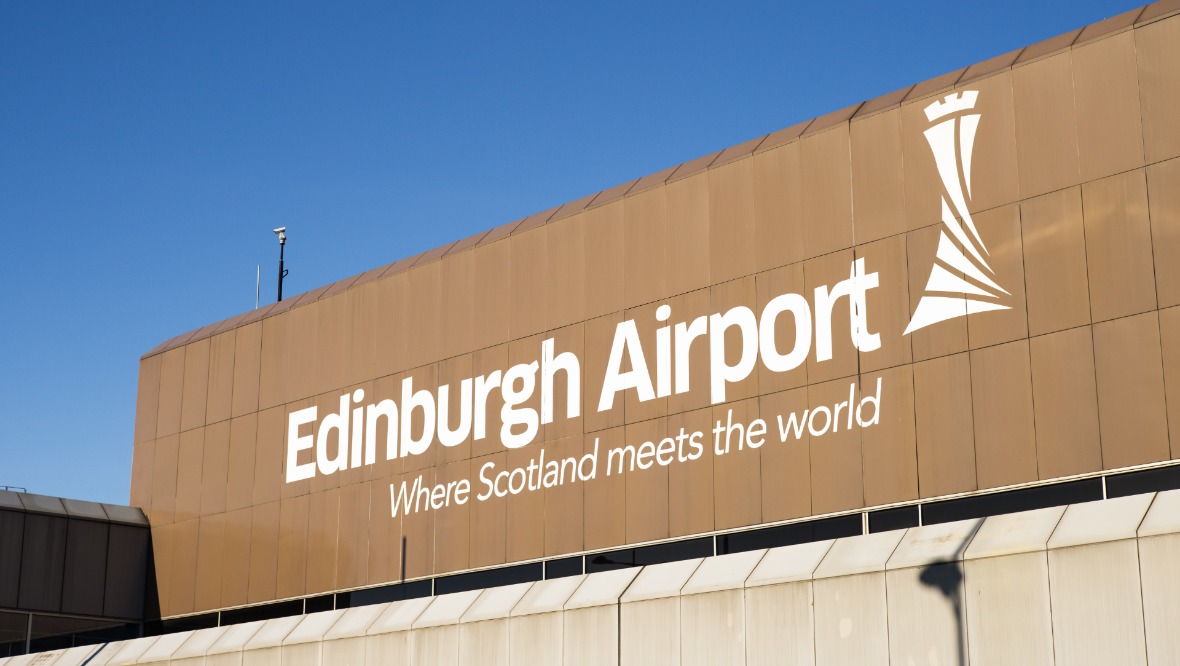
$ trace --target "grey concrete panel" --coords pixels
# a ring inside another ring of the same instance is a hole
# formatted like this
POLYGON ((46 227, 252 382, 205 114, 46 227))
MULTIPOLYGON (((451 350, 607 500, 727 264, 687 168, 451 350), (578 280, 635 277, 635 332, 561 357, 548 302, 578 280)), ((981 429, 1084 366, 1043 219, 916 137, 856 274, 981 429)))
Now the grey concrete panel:
POLYGON ((745 589, 745 610, 747 641, 746 663, 750 666, 812 666, 815 662, 812 608, 812 583, 808 581, 771 585, 763 585, 745 589))
POLYGON ((366 663, 366 638, 362 635, 346 638, 330 639, 323 641, 322 660, 323 664, 346 664, 352 666, 358 666, 366 663))
MULTIPOLYGON (((1161 665, 1180 666, 1180 573, 1180 533, 1141 538, 1138 543, 1142 583, 1144 616, 1148 661, 1153 666, 1161 665)), ((1158 500, 1167 493, 1160 493, 1158 500)))
POLYGON ((619 605, 599 605, 571 610, 566 610, 563 615, 563 657, 565 666, 584 666, 615 665, 619 664, 619 605))
POLYGON ((509 657, 511 666, 545 666, 562 663, 563 639, 563 617, 560 611, 555 612, 531 613, 512 617, 509 621, 509 657))
POLYGON ((1061 519, 1066 507, 1053 507, 1044 509, 987 517, 964 554, 964 559, 971 559, 1039 551, 1045 551, 1048 542, 1061 519))
POLYGON ((464 666, 509 666, 509 631, 508 620, 505 618, 463 623, 459 626, 459 663, 464 666))
POLYGON ((966 624, 961 565, 957 562, 947 562, 921 567, 910 567, 886 572, 888 615, 894 621, 888 622, 890 663, 895 664, 922 663, 957 664, 966 662, 966 624))
POLYGON ((712 666, 716 664, 739 664, 745 662, 745 638, 743 590, 739 588, 681 596, 681 638, 680 643, 681 663, 687 666, 712 666))
POLYGON ((1047 555, 1041 551, 1011 555, 970 560, 964 564, 970 658, 970 663, 976 666, 1019 664, 1054 664, 1047 555))
POLYGON ((459 626, 454 624, 414 629, 410 634, 412 657, 411 663, 417 666, 459 666, 459 626))
POLYGON ((394 631, 367 635, 366 640, 365 664, 387 664, 393 666, 405 666, 412 663, 411 650, 410 631, 394 631))
POLYGON ((1134 538, 1155 494, 1143 494, 1101 501, 1075 504, 1068 507, 1048 543, 1049 549, 1134 538))
POLYGON ((1049 550, 1049 562, 1054 644, 1057 663, 1081 666, 1116 664, 1130 666, 1146 663, 1145 644, 1137 544, 1130 539, 1100 544, 1049 550))
MULTIPOLYGON (((887 666, 889 662, 885 573, 883 572, 818 579, 814 583, 815 647, 816 666, 840 666, 851 664, 862 666, 887 666)), ((883 569, 886 555, 878 559, 883 569)))
POLYGON ((620 666, 672 666, 680 664, 681 619, 680 598, 675 596, 625 603, 621 604, 620 666))

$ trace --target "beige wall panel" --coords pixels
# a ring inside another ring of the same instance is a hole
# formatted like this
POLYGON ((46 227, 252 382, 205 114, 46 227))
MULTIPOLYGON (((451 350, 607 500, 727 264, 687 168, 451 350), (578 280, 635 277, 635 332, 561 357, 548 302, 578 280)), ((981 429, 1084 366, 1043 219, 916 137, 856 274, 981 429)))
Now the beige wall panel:
POLYGON ((441 262, 437 261, 414 267, 407 272, 407 314, 412 314, 406 323, 407 329, 407 347, 406 366, 411 367, 421 366, 439 360, 442 352, 442 277, 441 262))
POLYGON ((348 375, 348 358, 353 353, 349 346, 351 339, 350 296, 345 292, 318 301, 312 306, 319 309, 317 334, 316 371, 318 383, 314 388, 317 392, 332 391, 340 389, 350 382, 348 375))
MULTIPOLYGON (((757 313, 758 304, 756 287, 754 275, 713 286, 710 295, 713 312, 724 314, 737 307, 745 307, 757 313)), ((759 393, 759 373, 753 370, 746 378, 740 381, 726 384, 725 400, 730 401, 756 397, 759 393)), ((740 363, 743 352, 743 336, 738 326, 731 326, 724 331, 725 364, 733 366, 740 363)), ((701 381, 698 376, 691 381, 701 381)), ((654 363, 649 362, 649 367, 654 367, 654 363)), ((712 345, 712 336, 708 341, 712 345)), ((711 329, 710 336, 714 335, 711 329)))
POLYGON ((507 342, 509 335, 509 324, 510 292, 512 278, 510 241, 505 240, 474 248, 475 282, 474 321, 481 322, 474 332, 473 346, 478 349, 507 342))
POLYGON ((563 613, 563 663, 567 666, 594 666, 619 664, 620 642, 620 628, 619 605, 610 605, 567 611, 563 613))
POLYGON ((834 128, 806 137, 799 141, 801 152, 804 245, 809 256, 814 257, 851 247, 853 242, 850 141, 848 124, 842 124, 834 128))
POLYGON ((760 449, 770 436, 768 432, 759 437, 750 435, 748 425, 759 418, 757 397, 742 401, 717 405, 712 408, 713 429, 721 428, 720 432, 705 432, 705 445, 714 447, 714 518, 716 530, 756 524, 762 521, 761 509, 762 502, 760 449))
MULTIPOLYGON (((861 376, 859 401, 864 401, 871 396, 879 401, 874 408, 880 411, 876 424, 863 427, 860 432, 862 457, 864 505, 873 506, 918 498, 918 477, 913 372, 912 366, 902 366, 861 376), (877 395, 878 379, 880 383, 880 396, 877 395)), ((859 417, 869 423, 873 417, 874 403, 865 401, 859 417)))
POLYGON ((438 484, 448 484, 448 493, 444 500, 450 504, 430 511, 435 512, 435 541, 438 546, 435 551, 435 571, 440 573, 463 570, 470 567, 470 553, 469 540, 471 529, 471 505, 475 502, 474 497, 483 489, 473 485, 474 493, 468 491, 465 504, 457 504, 449 483, 470 482, 471 460, 464 460, 444 465, 438 469, 438 484))
POLYGON ((443 258, 440 262, 442 290, 441 315, 442 336, 440 358, 447 358, 470 352, 474 349, 473 345, 474 313, 474 252, 466 251, 443 258))
MULTIPOLYGON (((543 557, 544 553, 545 496, 541 489, 532 490, 528 488, 526 480, 526 489, 515 495, 509 494, 507 498, 506 525, 506 557, 509 562, 543 557)), ((538 452, 539 447, 527 447, 507 451, 506 469, 526 468, 538 452)))
POLYGON ((350 638, 331 640, 322 643, 322 659, 324 664, 344 664, 352 666, 359 666, 366 663, 366 636, 358 636, 350 638))
POLYGON ((1180 125, 1177 121, 1175 111, 1180 104, 1180 20, 1173 17, 1143 27, 1134 31, 1137 50, 1138 77, 1142 107, 1143 143, 1147 162, 1152 163, 1180 155, 1180 125))
POLYGON ((390 633, 370 636, 366 636, 366 664, 395 664, 399 666, 407 666, 412 663, 411 643, 410 638, 412 634, 408 631, 390 633))
POLYGON ((260 504, 280 499, 280 491, 285 479, 284 471, 287 429, 287 411, 281 406, 258 412, 257 432, 254 463, 253 504, 260 504))
POLYGON ((974 433, 978 484, 980 488, 991 488, 1038 480, 1036 438, 1034 419, 1031 366, 1028 340, 1014 342, 973 351, 970 355, 974 433))
POLYGON ((180 523, 200 516, 202 481, 202 469, 204 438, 204 428, 199 428, 181 433, 179 440, 175 513, 175 520, 180 523))
MULTIPOLYGON (((340 590, 358 587, 368 583, 368 557, 370 529, 370 497, 372 484, 367 482, 344 486, 340 490, 340 515, 339 536, 336 543, 337 585, 340 590)), ((376 516, 376 520, 386 520, 385 516, 376 516)))
POLYGON ((1159 321, 1156 312, 1143 314, 1094 325, 1094 353, 1102 447, 1103 468, 1109 469, 1166 460, 1170 457, 1159 321))
POLYGON ((323 663, 328 663, 322 661, 322 642, 315 642, 287 645, 280 648, 280 659, 279 663, 288 666, 319 666, 323 663))
POLYGON ((510 237, 511 267, 511 283, 509 332, 512 339, 539 333, 549 327, 549 318, 546 309, 546 292, 550 269, 547 245, 548 226, 543 226, 510 237))
POLYGON ((797 583, 749 588, 745 590, 746 662, 749 666, 813 666, 815 662, 814 632, 812 610, 812 585, 810 581, 797 583))
MULTIPOLYGON (((760 314, 771 300, 785 294, 798 294, 807 299, 810 295, 805 286, 803 262, 781 267, 756 275, 755 280, 757 303, 754 312, 760 314)), ((764 394, 804 386, 807 382, 807 364, 803 363, 793 370, 782 372, 771 371, 761 360, 757 365, 756 371, 760 392, 764 394)), ((776 349, 783 354, 790 353, 796 344, 797 323, 791 313, 783 313, 778 318, 774 329, 776 349)), ((693 365, 707 372, 708 355, 704 353, 701 360, 693 365)), ((705 344, 701 342, 698 346, 705 348, 705 344)))
POLYGON ((585 275, 586 246, 584 229, 587 218, 586 214, 580 214, 546 225, 547 256, 550 268, 544 280, 546 291, 545 300, 549 329, 565 326, 584 320, 586 312, 585 305, 586 292, 585 275))
POLYGON ((410 633, 410 639, 412 646, 413 662, 415 666, 459 666, 459 626, 454 625, 415 630, 410 633))
MULTIPOLYGON (((793 413, 803 414, 809 407, 806 387, 760 396, 759 401, 759 415, 767 424, 766 444, 760 449, 760 483, 762 495, 761 512, 762 520, 768 522, 802 517, 811 515, 811 493, 810 436, 804 428, 799 438, 795 438, 793 430, 784 442, 781 435, 780 418, 784 429, 793 413)), ((709 445, 711 423, 705 423, 703 429, 709 445)), ((706 452, 712 454, 712 447, 708 446, 706 452)), ((721 488, 722 492, 730 492, 729 488, 721 488)))
POLYGON ((1013 69, 1013 81, 1016 136, 1021 198, 1035 196, 1077 184, 1080 178, 1077 133, 1073 94, 1073 57, 1069 51, 1013 69))
MULTIPOLYGON (((624 314, 624 319, 634 321, 640 344, 653 389, 658 391, 657 380, 658 358, 656 348, 656 330, 674 324, 679 320, 679 314, 674 309, 672 318, 666 322, 659 322, 656 317, 656 312, 661 303, 655 302, 627 310, 624 314)), ((640 402, 637 390, 629 390, 615 394, 615 400, 624 402, 624 420, 627 425, 667 415, 669 398, 660 397, 640 402)), ((632 369, 628 359, 624 354, 622 369, 632 369)), ((591 405, 591 409, 597 409, 597 401, 591 405)))
POLYGON ((620 604, 620 625, 619 662, 621 666, 637 666, 676 665, 681 663, 681 613, 679 596, 620 604))
POLYGON ((1049 564, 1053 635, 1057 663, 1083 666, 1105 664, 1146 664, 1143 610, 1137 545, 1134 540, 1118 541, 1049 551, 1049 564))
POLYGON ((172 435, 157 440, 154 445, 151 510, 147 516, 153 525, 164 525, 174 521, 179 442, 179 435, 172 435))
MULTIPOLYGON (((401 522, 401 535, 404 539, 404 578, 416 578, 434 575, 435 531, 436 515, 434 511, 424 511, 420 509, 403 515, 401 522)), ((397 480, 401 483, 413 483, 419 475, 422 479, 422 487, 429 487, 435 485, 437 476, 434 467, 423 471, 403 473, 397 480)))
POLYGON ((367 584, 384 583, 402 578, 402 512, 395 516, 391 516, 390 484, 399 478, 387 478, 379 480, 374 480, 370 486, 367 566, 367 584))
POLYGON ((150 511, 153 489, 153 477, 155 442, 150 440, 145 442, 136 444, 133 448, 131 483, 129 498, 130 505, 138 507, 150 515, 150 511))
MULTIPOLYGON (((485 416, 484 423, 485 429, 483 439, 477 439, 474 427, 478 420, 473 417, 473 430, 470 457, 478 457, 498 452, 503 452, 504 448, 501 444, 502 410, 504 403, 502 392, 494 389, 484 402, 485 416)), ((498 370, 502 375, 510 368, 508 343, 480 350, 473 354, 472 365, 472 377, 488 376, 498 370)))
POLYGON ((542 614, 514 617, 509 620, 510 641, 509 654, 512 666, 545 666, 562 663, 563 641, 563 616, 561 612, 551 612, 542 614))
MULTIPOLYGON (((833 303, 830 319, 832 338, 832 358, 823 362, 817 361, 814 342, 807 361, 807 375, 809 383, 817 383, 841 377, 848 377, 857 374, 859 362, 858 353, 849 334, 851 323, 847 296, 833 303)), ((839 282, 848 278, 854 259, 852 250, 844 250, 807 261, 804 266, 806 289, 805 296, 812 305, 813 342, 821 315, 818 305, 815 301, 815 289, 826 285, 831 290, 839 282)))
POLYGON ((211 338, 210 343, 205 421, 208 425, 229 419, 231 414, 236 332, 227 331, 211 338))
POLYGON ((880 335, 880 348, 871 352, 860 351, 859 368, 861 372, 872 371, 895 366, 913 361, 909 336, 902 335, 910 318, 910 296, 907 281, 901 278, 908 275, 906 235, 896 235, 886 239, 857 247, 856 259, 864 258, 866 274, 878 273, 878 286, 866 291, 866 311, 868 315, 868 333, 880 335))
POLYGON ((184 359, 184 374, 182 396, 180 430, 184 431, 204 425, 206 409, 209 372, 209 362, 210 340, 206 338, 186 345, 184 359))
POLYGON ((624 253, 624 306, 632 307, 659 299, 668 293, 666 287, 666 246, 667 240, 665 194, 662 186, 624 199, 623 247, 624 253))
MULTIPOLYGON (((923 360, 967 350, 969 346, 967 317, 955 317, 923 328, 913 332, 908 336, 912 347, 913 360, 923 360)), ((910 232, 907 236, 907 249, 909 297, 910 308, 916 310, 929 279, 941 233, 940 226, 926 228, 910 232)))
POLYGON ((171 587, 174 579, 171 574, 173 545, 177 525, 173 524, 153 526, 151 532, 152 546, 151 550, 156 579, 158 600, 161 617, 166 617, 174 614, 172 603, 172 596, 171 587))
POLYGON ((625 543, 626 509, 626 478, 617 474, 608 473, 607 454, 611 449, 624 446, 624 428, 618 427, 594 433, 586 436, 584 445, 587 452, 594 451, 596 444, 599 464, 595 481, 586 485, 584 489, 584 501, 585 549, 590 550, 616 546, 625 543))
POLYGON ((975 349, 1028 337, 1028 328, 1025 286, 1024 254, 1021 233, 1020 208, 1016 205, 1011 205, 981 213, 973 217, 978 230, 989 252, 988 260, 995 273, 995 281, 1010 294, 999 300, 1010 309, 969 314, 967 318, 970 347, 975 349))
POLYGON ((1140 567, 1142 579, 1143 607, 1148 661, 1151 665, 1180 663, 1180 636, 1174 628, 1180 625, 1180 605, 1175 604, 1180 595, 1180 569, 1174 565, 1180 558, 1180 533, 1140 539, 1138 543, 1140 567))
MULTIPOLYGON (((709 356, 710 352, 709 341, 706 336, 701 336, 688 343, 689 376, 684 379, 688 382, 689 390, 683 393, 675 393, 675 383, 677 379, 673 371, 673 394, 668 397, 668 413, 673 414, 710 407, 711 403, 709 356)), ((707 322, 710 315, 714 313, 712 289, 703 289, 670 298, 668 302, 672 310, 670 321, 673 325, 673 344, 675 345, 675 325, 679 323, 690 324, 700 317, 705 317, 707 322)), ((745 283, 738 281, 736 291, 740 292, 745 283)), ((590 403, 588 408, 593 410, 595 403, 590 403)))
MULTIPOLYGON (((854 417, 852 428, 848 427, 849 406, 845 406, 838 416, 834 413, 840 403, 848 401, 851 387, 855 382, 855 377, 808 386, 809 408, 808 423, 811 469, 812 513, 819 514, 864 507, 863 488, 863 469, 861 453, 861 429, 856 426, 854 417), (831 427, 824 430, 825 417, 820 409, 831 412, 831 427)), ((777 428, 777 421, 771 425, 777 428)))
POLYGON ((587 433, 623 425, 625 398, 615 393, 613 407, 604 411, 598 410, 603 384, 617 325, 623 321, 623 313, 619 312, 585 322, 585 355, 582 360, 583 382, 584 428, 587 433))
MULTIPOLYGON (((249 588, 247 592, 247 601, 254 603, 277 600, 276 592, 278 577, 278 537, 280 537, 280 528, 281 506, 277 501, 256 506, 250 516, 250 559, 249 588)), ((239 594, 222 585, 222 603, 227 603, 228 594, 239 594)), ((237 514, 231 510, 230 515, 237 514)))
POLYGON ((888 614, 896 620, 888 623, 890 664, 924 663, 947 664, 966 664, 966 628, 961 570, 958 563, 945 563, 926 567, 915 567, 886 572, 888 614), (929 583, 927 579, 951 582, 957 574, 957 582, 954 589, 957 605, 936 585, 929 583))
MULTIPOLYGON (((221 554, 222 560, 219 581, 214 584, 220 587, 220 608, 226 608, 247 603, 250 581, 250 572, 252 561, 252 518, 254 510, 249 508, 224 513, 223 541, 221 554)), ((265 540, 255 547, 265 548, 265 540)), ((277 502, 272 505, 277 507, 277 502)))
MULTIPOLYGON (((583 416, 588 409, 594 410, 598 405, 589 403, 583 386, 585 369, 580 367, 577 379, 582 383, 574 383, 574 403, 578 408, 578 416, 572 418, 568 416, 571 380, 565 371, 554 374, 552 395, 554 421, 549 424, 542 424, 540 433, 545 439, 537 441, 551 441, 583 434, 584 427, 583 416)), ((544 337, 553 339, 555 356, 565 352, 573 353, 581 364, 585 358, 585 327, 582 322, 546 333, 544 337)), ((538 374, 538 385, 542 377, 538 374)), ((540 354, 538 346, 538 358, 540 354)))
POLYGON ((194 609, 195 586, 200 519, 193 519, 176 523, 174 527, 172 547, 171 551, 172 561, 169 574, 172 580, 169 586, 169 609, 172 614, 192 613, 194 609))
POLYGON ((257 414, 250 414, 230 420, 230 430, 226 506, 229 511, 253 505, 254 470, 257 427, 257 414))
POLYGON ((802 201, 802 180, 799 143, 795 142, 778 148, 757 154, 753 158, 755 242, 755 266, 760 271, 802 261, 809 256, 804 245, 802 201))
POLYGON ((195 593, 193 610, 198 612, 221 608, 222 567, 225 536, 225 513, 201 518, 196 553, 195 593))
POLYGON ((462 425, 463 396, 462 386, 464 380, 471 379, 471 398, 474 402, 475 389, 474 354, 469 353, 443 360, 438 363, 438 379, 440 387, 447 386, 447 398, 445 406, 440 395, 436 394, 436 434, 432 446, 438 447, 437 458, 442 464, 470 459, 472 453, 473 403, 465 440, 454 446, 443 446, 439 434, 444 427, 453 432, 459 430, 462 425))
POLYGON ((919 482, 920 497, 930 497, 977 490, 974 434, 973 430, 971 365, 968 354, 963 353, 914 364, 914 376, 919 482))
POLYGON ((592 318, 623 310, 624 275, 623 270, 623 217, 624 209, 623 200, 592 209, 584 214, 584 258, 585 318, 592 318))
POLYGON ((310 504, 310 495, 305 495, 280 501, 278 548, 276 575, 277 586, 275 596, 281 598, 300 596, 306 593, 307 554, 308 546, 308 520, 310 504))
POLYGON ((474 666, 507 666, 509 662, 509 630, 507 618, 487 621, 463 623, 458 626, 459 634, 459 664, 474 666))
MULTIPOLYGON (((1019 199, 1019 182, 1017 166, 1016 132, 1013 106, 1012 73, 1008 71, 968 84, 964 89, 979 91, 974 111, 980 115, 977 137, 973 145, 971 171, 972 182, 969 207, 973 214, 1013 202, 1019 199)), ((994 248, 989 243, 988 247, 994 255, 994 248)), ((933 161, 933 156, 928 154, 926 159, 933 161)), ((934 206, 940 205, 936 199, 934 206)))
POLYGON ((274 647, 246 650, 241 653, 241 664, 244 666, 279 666, 282 662, 282 654, 281 647, 274 647))
POLYGON ((1083 327, 1031 339, 1030 344, 1039 477, 1045 479, 1096 471, 1102 466, 1099 432, 1097 397, 1093 361, 1093 342, 1090 327, 1083 327))
POLYGON ((901 126, 901 109, 893 109, 888 111, 853 121, 850 125, 853 207, 856 242, 864 243, 903 233, 906 229, 905 220, 901 126))
POLYGON ((663 248, 666 259, 666 294, 679 294, 710 285, 710 249, 714 244, 710 236, 711 229, 710 214, 710 175, 706 171, 693 176, 676 181, 661 188, 665 194, 666 226, 666 238, 663 248))
MULTIPOLYGON (((578 466, 584 457, 583 438, 579 435, 545 443, 546 463, 544 469, 538 472, 548 486, 543 491, 545 504, 544 519, 545 556, 551 556, 577 552, 583 550, 584 484, 578 477, 578 466), (572 466, 564 463, 565 459, 573 459, 572 466), (557 485, 552 485, 556 479, 557 485)), ((589 459, 584 468, 588 471, 592 464, 589 459)))
POLYGON ((1167 411, 1171 443, 1170 448, 1172 458, 1180 458, 1180 308, 1170 308, 1159 311, 1159 319, 1167 411))
MULTIPOLYGON (((474 501, 471 506, 469 547, 471 567, 481 567, 504 563, 506 559, 507 513, 507 500, 493 495, 484 501, 474 501)), ((470 470, 473 495, 478 495, 487 491, 480 477, 481 470, 490 462, 495 466, 488 468, 487 477, 494 481, 495 475, 506 469, 507 451, 500 452, 471 460, 470 470)))
POLYGON ((1143 170, 1137 170, 1086 184, 1082 187, 1092 320, 1100 321, 1156 309, 1155 281, 1146 184, 1143 170))
POLYGON ((680 642, 681 662, 687 666, 711 666, 717 664, 740 664, 746 661, 745 626, 742 589, 736 589, 681 597, 681 638, 680 642))
POLYGON ((819 580, 814 583, 815 649, 817 666, 834 666, 846 664, 857 664, 862 666, 889 665, 885 574, 881 572, 819 580))
POLYGON ((1073 85, 1077 118, 1078 146, 1082 181, 1086 182, 1143 165, 1143 151, 1140 100, 1136 69, 1135 37, 1132 30, 1073 49, 1074 76, 1073 85))
POLYGON ((971 664, 1053 664, 1053 653, 1047 556, 1043 551, 994 558, 973 559, 964 563, 968 646, 971 664))
POLYGON ((666 435, 677 439, 678 457, 682 449, 686 458, 695 455, 695 459, 680 462, 680 458, 668 467, 669 515, 669 536, 681 536, 714 530, 713 508, 714 504, 714 489, 713 448, 711 444, 712 410, 707 408, 668 416, 666 435), (696 449, 692 443, 694 438, 700 448, 696 449), (694 433, 701 433, 700 437, 694 437, 694 433))
MULTIPOLYGON (((408 368, 408 348, 413 320, 407 315, 409 282, 408 274, 404 272, 374 282, 374 299, 376 303, 375 344, 374 371, 366 376, 385 376, 408 368)), ((498 319, 490 316, 481 320, 486 331, 496 330, 498 319)), ((486 284, 477 283, 477 303, 486 284)), ((507 316, 505 300, 504 310, 499 317, 506 322, 507 316)), ((478 265, 479 257, 477 253, 476 260, 478 265)), ((506 323, 504 327, 506 336, 506 323)))
POLYGON ((318 330, 320 309, 317 303, 301 307, 296 307, 283 314, 288 318, 288 344, 285 400, 289 402, 315 396, 322 391, 319 387, 322 383, 318 373, 316 358, 318 351, 318 330))
POLYGON ((669 466, 660 465, 655 456, 657 447, 668 432, 668 425, 665 417, 626 426, 624 435, 626 443, 635 452, 633 458, 630 453, 614 458, 604 457, 604 462, 608 462, 611 474, 617 474, 620 466, 624 469, 626 483, 626 542, 635 543, 667 538, 669 534, 669 466), (641 466, 639 454, 646 450, 650 455, 643 458, 645 462, 641 466))
POLYGON ((359 287, 346 291, 348 326, 347 353, 345 357, 345 384, 359 383, 377 375, 377 345, 386 343, 387 337, 382 335, 378 343, 377 321, 380 314, 377 302, 378 282, 370 282, 359 287))
POLYGON ((339 588, 336 578, 337 566, 337 541, 339 537, 340 509, 340 489, 334 489, 310 495, 307 534, 307 566, 305 580, 306 594, 313 594, 333 591, 339 588))
POLYGON ((1080 188, 1071 188, 1023 202, 1021 212, 1029 330, 1030 335, 1038 335, 1090 323, 1090 302, 1086 266, 1087 250, 1082 215, 1080 188))
POLYGON ((711 247, 710 278, 715 283, 732 279, 755 272, 750 258, 756 256, 755 239, 753 159, 742 159, 708 171, 708 205, 710 230, 707 236, 711 247))
POLYGON ((157 411, 156 429, 155 436, 158 438, 178 433, 180 429, 181 408, 183 387, 184 361, 186 348, 181 347, 163 353, 161 361, 159 399, 157 411))
POLYGON ((141 361, 139 367, 134 438, 134 444, 155 440, 160 387, 160 374, 163 355, 157 355, 141 361))
POLYGON ((238 416, 260 408, 264 409, 284 404, 287 400, 289 366, 288 362, 289 344, 289 313, 283 313, 239 329, 235 345, 234 387, 231 415, 238 416), (255 383, 256 400, 252 403, 244 399, 239 400, 238 387, 243 386, 248 391, 251 380, 255 383), (251 326, 256 328, 249 334, 242 333, 251 326))
MULTIPOLYGON (((920 101, 902 105, 900 111, 904 173, 904 200, 906 229, 913 230, 939 224, 941 217, 941 199, 944 187, 938 174, 931 148, 923 132, 931 127, 932 123, 928 121, 924 109, 936 99, 927 98, 920 101)), ((981 122, 981 132, 986 131, 986 126, 981 122)), ((911 251, 911 264, 915 254, 911 251)))
POLYGON ((1167 307, 1180 304, 1180 160, 1171 160, 1166 162, 1150 166, 1147 170, 1148 193, 1156 287, 1159 307, 1167 307))

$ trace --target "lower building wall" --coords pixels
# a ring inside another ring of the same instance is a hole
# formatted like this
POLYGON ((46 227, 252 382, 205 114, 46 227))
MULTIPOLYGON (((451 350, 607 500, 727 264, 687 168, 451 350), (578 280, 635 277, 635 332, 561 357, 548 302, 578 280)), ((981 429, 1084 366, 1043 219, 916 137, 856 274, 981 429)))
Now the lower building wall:
POLYGON ((1178 526, 1164 531, 1138 527, 1153 499, 1147 496, 958 523, 838 540, 817 560, 814 545, 750 553, 646 567, 620 583, 620 571, 547 581, 408 602, 309 615, 276 635, 276 620, 190 632, 187 638, 173 635, 2 660, 0 666, 28 663, 63 664, 269 664, 292 666, 331 664, 520 664, 772 664, 788 666, 972 664, 1155 665, 1180 664, 1180 530, 1178 490, 1156 505, 1160 516, 1178 526), (444 608, 456 621, 439 624, 431 606, 444 608), (219 652, 235 634, 241 645, 219 652), (211 646, 203 656, 190 654, 195 646, 211 646))

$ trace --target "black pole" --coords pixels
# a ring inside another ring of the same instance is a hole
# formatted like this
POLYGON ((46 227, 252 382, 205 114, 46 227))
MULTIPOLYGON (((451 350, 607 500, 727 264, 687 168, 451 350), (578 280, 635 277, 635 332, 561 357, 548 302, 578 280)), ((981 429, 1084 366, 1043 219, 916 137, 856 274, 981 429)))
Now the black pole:
POLYGON ((283 283, 283 279, 285 275, 284 262, 285 236, 280 235, 280 257, 278 273, 277 301, 282 301, 283 283))

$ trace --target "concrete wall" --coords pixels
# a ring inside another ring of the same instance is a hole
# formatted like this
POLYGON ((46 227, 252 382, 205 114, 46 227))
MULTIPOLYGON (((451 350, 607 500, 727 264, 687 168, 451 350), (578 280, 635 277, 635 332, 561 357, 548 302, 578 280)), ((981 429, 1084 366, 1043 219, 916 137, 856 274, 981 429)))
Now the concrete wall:
POLYGON ((1179 664, 1180 656, 1180 490, 806 544, 341 610, 1 660, 0 665, 39 664, 272 664, 307 666, 326 664, 781 664, 793 665, 1030 664, 1179 664))

